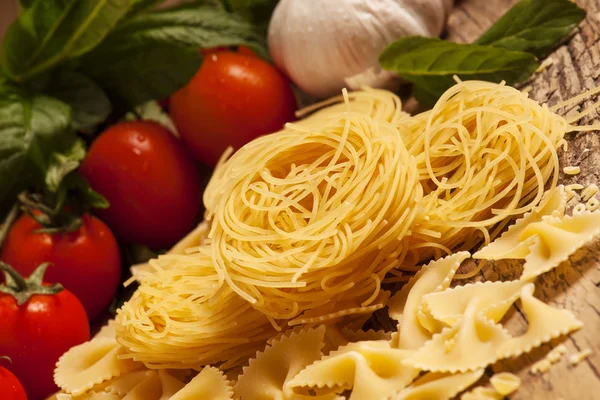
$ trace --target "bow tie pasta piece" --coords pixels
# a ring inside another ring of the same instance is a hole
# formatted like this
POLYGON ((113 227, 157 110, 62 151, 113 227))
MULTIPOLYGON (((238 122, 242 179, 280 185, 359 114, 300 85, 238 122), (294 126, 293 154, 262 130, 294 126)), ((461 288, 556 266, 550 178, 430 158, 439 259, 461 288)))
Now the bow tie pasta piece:
POLYGON ((542 221, 545 217, 552 216, 560 218, 564 216, 566 202, 566 198, 564 186, 560 185, 546 194, 545 200, 541 202, 539 206, 519 219, 512 225, 508 229, 503 235, 474 254, 472 258, 479 259, 493 260, 506 259, 524 259, 530 251, 530 247, 533 243, 531 239, 525 241, 522 236, 523 232, 530 224, 542 221))
POLYGON ((167 400, 196 400, 200 399, 221 400, 229 400, 233 399, 233 390, 229 382, 224 375, 219 369, 212 367, 206 367, 186 385, 171 397, 167 400))
POLYGON ((271 399, 276 400, 290 397, 292 390, 286 387, 286 383, 308 365, 321 358, 326 327, 321 326, 315 329, 294 332, 275 341, 262 352, 257 353, 256 358, 250 360, 249 365, 243 368, 243 372, 234 387, 235 394, 245 400, 262 400, 271 399))
POLYGON ((391 298, 388 305, 390 317, 399 321, 399 347, 405 349, 417 349, 431 338, 431 333, 423 327, 419 320, 419 307, 424 295, 448 288, 456 271, 464 260, 469 257, 469 252, 460 252, 432 262, 425 266, 412 278, 402 288, 398 293, 391 298))
POLYGON ((419 370, 403 365, 403 361, 412 352, 408 350, 393 349, 388 341, 371 341, 367 342, 350 343, 304 369, 286 385, 296 391, 309 388, 325 393, 340 393, 346 390, 353 390, 349 400, 384 400, 408 385, 418 375, 419 370))
POLYGON ((447 289, 443 291, 431 293, 423 296, 423 302, 431 315, 436 319, 452 327, 461 318, 472 299, 478 299, 479 311, 484 311, 484 316, 496 322, 499 322, 511 306, 519 297, 522 289, 527 283, 526 281, 516 280, 518 281, 500 282, 502 281, 493 282, 489 281, 485 282, 479 282, 447 289))
POLYGON ((581 214, 562 218, 547 218, 540 222, 529 225, 522 233, 522 237, 536 237, 535 241, 530 248, 530 253, 526 256, 523 274, 521 279, 528 280, 549 271, 568 259, 570 255, 591 241, 600 234, 600 212, 586 212, 581 214))
POLYGON ((484 372, 483 368, 474 371, 456 374, 440 373, 429 373, 418 379, 410 386, 391 398, 391 400, 448 400, 454 398, 456 395, 470 386, 480 379, 484 372))
POLYGON ((437 334, 414 353, 405 360, 405 365, 423 370, 437 372, 448 372, 452 373, 469 371, 478 369, 492 363, 498 358, 497 353, 500 347, 510 336, 502 327, 485 318, 482 313, 477 311, 482 307, 476 297, 468 306, 463 317, 452 328, 445 328, 441 333, 437 334))
POLYGON ((74 347, 61 356, 57 363, 54 375, 55 383, 64 391, 75 396, 82 394, 96 385, 119 376, 124 373, 140 368, 140 364, 130 360, 119 359, 119 355, 123 354, 124 350, 114 339, 99 338, 74 347))
POLYGON ((522 335, 505 341, 498 349, 498 354, 499 358, 515 357, 532 349, 559 336, 581 328, 584 325, 569 311, 554 308, 535 298, 533 294, 536 287, 531 283, 522 288, 520 297, 523 310, 529 324, 526 333, 522 335))

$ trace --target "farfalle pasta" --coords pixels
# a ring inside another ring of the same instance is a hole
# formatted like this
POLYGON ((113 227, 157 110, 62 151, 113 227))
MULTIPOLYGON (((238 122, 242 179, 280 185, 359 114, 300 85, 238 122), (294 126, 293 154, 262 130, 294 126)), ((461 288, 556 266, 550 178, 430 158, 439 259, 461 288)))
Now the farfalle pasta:
POLYGON ((391 317, 399 322, 399 348, 414 349, 419 347, 431 338, 431 334, 419 319, 419 308, 422 296, 432 292, 444 290, 449 287, 452 278, 462 262, 469 257, 469 252, 461 252, 430 263, 422 268, 389 302, 389 313, 391 317))
POLYGON ((417 379, 414 383, 390 399, 392 400, 449 400, 455 397, 459 393, 480 379, 484 372, 483 368, 470 372, 454 374, 442 373, 428 373, 417 379))
POLYGON ((126 351, 114 339, 101 337, 72 348, 62 356, 57 363, 54 378, 56 384, 64 391, 75 396, 82 394, 96 385, 116 377, 140 367, 141 366, 131 360, 122 359, 118 357, 126 351))
POLYGON ((403 366, 403 361, 410 355, 411 351, 392 348, 389 341, 364 341, 346 345, 333 352, 299 372, 287 385, 295 391, 311 389, 324 394, 342 393, 346 390, 351 390, 350 400, 360 400, 364 399, 377 400, 384 400, 405 387, 419 374, 419 369, 403 366))
POLYGON ((293 393, 292 388, 288 385, 289 381, 307 366, 321 358, 322 354, 321 350, 324 344, 325 326, 319 328, 294 332, 280 338, 262 352, 257 353, 256 357, 250 360, 248 366, 243 368, 243 372, 234 387, 234 391, 236 395, 248 400, 265 400, 269 399, 276 400, 290 397, 293 393))

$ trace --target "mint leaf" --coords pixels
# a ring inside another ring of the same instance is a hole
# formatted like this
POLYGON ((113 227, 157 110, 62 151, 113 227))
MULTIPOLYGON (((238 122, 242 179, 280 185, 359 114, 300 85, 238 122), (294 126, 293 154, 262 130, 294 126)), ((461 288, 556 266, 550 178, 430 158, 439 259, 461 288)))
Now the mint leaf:
POLYGON ((72 109, 72 125, 75 130, 85 130, 92 129, 102 122, 109 116, 112 111, 112 106, 106 94, 94 81, 83 74, 75 71, 62 70, 53 76, 45 90, 45 92, 70 105, 72 109))
POLYGON ((236 45, 246 45, 256 50, 264 57, 268 56, 264 37, 252 24, 237 16, 216 8, 192 6, 186 6, 173 9, 169 9, 157 12, 141 14, 121 23, 94 52, 97 56, 102 54, 108 57, 114 52, 125 52, 127 48, 152 43, 173 45, 194 48, 194 49, 236 45))
POLYGON ((15 81, 24 81, 51 69, 63 61, 80 56, 91 50, 102 41, 129 9, 131 0, 36 0, 8 29, 3 41, 1 60, 6 71, 15 81))
POLYGON ((46 188, 51 192, 56 193, 59 189, 61 183, 66 176, 71 172, 76 170, 79 166, 81 161, 85 158, 86 152, 85 143, 80 139, 78 139, 73 142, 72 146, 63 152, 53 153, 45 179, 46 188))
POLYGON ((452 77, 455 75, 464 80, 481 80, 495 82, 505 81, 510 84, 525 80, 533 73, 539 64, 536 58, 528 53, 493 47, 452 43, 440 39, 415 36, 406 36, 387 47, 381 55, 379 61, 383 68, 396 72, 416 86, 420 101, 427 105, 432 105, 434 100, 455 83, 452 77))
POLYGON ((585 18, 586 12, 571 1, 567 0, 521 0, 506 13, 487 31, 477 40, 475 44, 492 46, 505 48, 511 50, 517 50, 529 52, 535 55, 539 58, 543 58, 567 35, 585 18))
POLYGON ((151 100, 164 98, 169 96, 181 87, 185 86, 198 70, 201 64, 201 56, 197 51, 164 43, 157 43, 140 41, 134 46, 118 46, 111 50, 105 48, 106 53, 94 53, 83 58, 81 67, 89 76, 102 85, 103 89, 108 93, 116 107, 130 109, 151 100))
POLYGON ((9 85, 5 84, 0 87, 0 189, 0 219, 9 210, 18 193, 26 188, 43 186, 47 169, 50 163, 52 153, 59 151, 74 140, 74 135, 70 130, 70 107, 58 100, 42 95, 28 93, 9 85))

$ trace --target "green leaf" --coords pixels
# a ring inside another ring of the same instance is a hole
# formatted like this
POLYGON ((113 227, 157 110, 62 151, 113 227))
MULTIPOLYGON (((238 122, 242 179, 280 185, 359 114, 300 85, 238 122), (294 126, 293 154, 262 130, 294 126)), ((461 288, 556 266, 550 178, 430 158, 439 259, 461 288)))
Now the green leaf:
POLYGON ((70 129, 70 107, 59 100, 42 95, 31 94, 5 84, 0 89, 0 218, 10 209, 18 193, 26 188, 43 186, 47 169, 50 163, 52 153, 59 151, 67 144, 72 142, 74 135, 70 129))
POLYGON ((229 10, 238 14, 256 24, 264 26, 266 29, 271 18, 273 12, 280 0, 224 0, 229 10))
POLYGON ((153 9, 156 6, 164 2, 166 0, 132 0, 132 4, 130 9, 127 15, 128 17, 133 15, 153 9))
POLYGON ((452 77, 455 75, 464 80, 481 80, 495 82, 505 81, 510 85, 527 79, 536 69, 539 63, 535 57, 529 53, 514 51, 493 47, 452 43, 440 39, 415 36, 409 36, 402 38, 389 46, 381 55, 379 61, 383 68, 396 72, 416 86, 420 101, 427 105, 432 105, 434 100, 455 83, 452 77))
POLYGON ((135 47, 118 47, 105 54, 94 53, 84 59, 81 67, 88 75, 101 84, 103 88, 113 100, 113 104, 127 108, 132 108, 151 100, 164 98, 169 96, 181 87, 185 86, 198 70, 201 64, 201 55, 196 51, 163 43, 139 42, 135 47))
POLYGON ((141 14, 126 21, 119 25, 93 53, 110 57, 113 52, 126 52, 128 48, 132 48, 153 43, 189 47, 194 49, 238 45, 246 45, 256 50, 264 57, 268 57, 264 36, 252 24, 237 16, 216 8, 192 6, 186 6, 173 9, 169 9, 157 12, 141 14))
POLYGON ((125 115, 124 119, 128 121, 134 121, 140 119, 145 120, 149 120, 157 122, 172 132, 177 134, 177 130, 173 122, 168 114, 162 108, 156 101, 152 101, 142 104, 135 108, 135 112, 130 112, 125 115))
POLYGON ((88 212, 92 208, 99 208, 104 209, 109 207, 108 201, 100 194, 92 189, 85 178, 76 171, 72 171, 65 175, 62 179, 59 186, 56 191, 56 197, 54 202, 55 206, 55 212, 60 212, 65 204, 69 203, 72 209, 80 213, 88 212))
POLYGON ((94 81, 83 74, 75 71, 62 70, 52 78, 49 85, 46 87, 45 92, 70 105, 72 109, 72 125, 75 130, 88 130, 93 128, 104 121, 109 116, 112 111, 111 103, 106 94, 94 81))
POLYGON ((130 6, 131 0, 36 0, 8 29, 3 41, 1 60, 4 67, 11 78, 17 81, 24 81, 49 70, 66 60, 74 58, 86 53, 98 45, 114 27, 125 14, 130 6))
POLYGON ((487 31, 474 43, 481 45, 489 45, 509 49, 529 52, 540 58, 544 57, 567 35, 585 18, 586 12, 571 1, 567 0, 521 0, 505 14, 487 31))
POLYGON ((61 183, 66 176, 71 172, 75 170, 79 167, 81 161, 85 158, 86 152, 85 144, 80 138, 74 141, 72 146, 64 152, 53 153, 49 167, 47 171, 45 181, 47 189, 51 192, 56 193, 59 189, 61 183))

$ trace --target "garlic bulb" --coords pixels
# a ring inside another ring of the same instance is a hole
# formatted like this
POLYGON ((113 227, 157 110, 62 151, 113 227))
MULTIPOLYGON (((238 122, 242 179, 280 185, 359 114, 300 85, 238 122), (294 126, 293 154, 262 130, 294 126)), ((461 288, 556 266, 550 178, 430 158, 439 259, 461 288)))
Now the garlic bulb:
POLYGON ((393 89, 399 80, 395 74, 381 69, 378 63, 378 57, 385 47, 399 38, 407 35, 438 36, 442 31, 454 0, 281 0, 275 10, 270 23, 268 37, 271 56, 278 67, 304 91, 313 96, 322 98, 337 94, 345 87, 355 89, 365 85, 382 88, 393 89))

